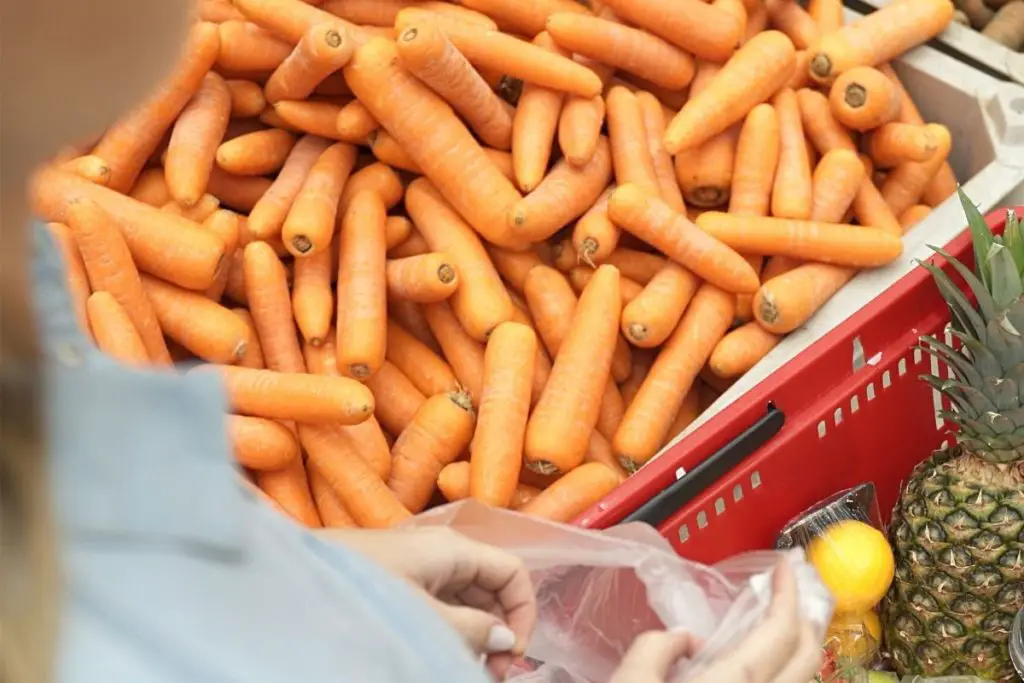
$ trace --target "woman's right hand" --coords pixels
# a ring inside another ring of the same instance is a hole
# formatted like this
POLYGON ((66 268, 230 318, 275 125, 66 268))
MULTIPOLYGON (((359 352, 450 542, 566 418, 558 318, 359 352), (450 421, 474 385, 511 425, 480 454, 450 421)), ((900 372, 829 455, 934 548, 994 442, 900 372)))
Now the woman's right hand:
MULTIPOLYGON (((788 562, 781 561, 774 572, 774 598, 766 619, 732 651, 703 669, 696 676, 685 679, 687 683, 807 683, 819 672, 823 659, 821 643, 816 642, 811 626, 801 618, 794 572, 788 562)), ((668 680, 674 665, 682 659, 694 657, 701 646, 694 637, 682 633, 652 632, 637 637, 610 683, 663 683, 668 680)))

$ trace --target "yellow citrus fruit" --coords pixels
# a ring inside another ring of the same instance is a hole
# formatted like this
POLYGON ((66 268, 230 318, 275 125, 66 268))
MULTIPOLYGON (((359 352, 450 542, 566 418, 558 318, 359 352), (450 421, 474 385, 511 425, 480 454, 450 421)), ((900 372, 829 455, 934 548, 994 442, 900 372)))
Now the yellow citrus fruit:
POLYGON ((857 614, 839 614, 834 617, 827 631, 825 645, 835 657, 860 662, 866 662, 873 658, 879 647, 882 635, 882 626, 878 614, 872 610, 857 614))
POLYGON ((885 595, 893 579, 894 573, 894 560, 892 551, 883 533, 868 524, 851 520, 838 523, 828 528, 811 542, 807 549, 808 560, 817 570, 822 580, 832 593, 836 601, 836 613, 864 613, 877 605, 885 595))

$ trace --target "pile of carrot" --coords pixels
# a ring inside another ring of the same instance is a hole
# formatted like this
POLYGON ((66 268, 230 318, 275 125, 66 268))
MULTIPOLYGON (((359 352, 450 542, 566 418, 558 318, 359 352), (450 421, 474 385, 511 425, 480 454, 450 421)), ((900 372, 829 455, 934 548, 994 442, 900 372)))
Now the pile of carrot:
POLYGON ((308 526, 387 527, 440 502, 469 498, 558 521, 573 520, 646 463, 789 332, 802 326, 858 270, 886 265, 901 256, 901 235, 955 191, 946 127, 924 122, 888 63, 943 29, 954 12, 950 0, 904 0, 846 26, 840 0, 812 0, 807 10, 790 0, 606 0, 585 5, 571 0, 201 0, 182 61, 148 99, 96 138, 63 153, 34 177, 33 200, 68 262, 68 283, 81 325, 102 351, 124 363, 172 368, 176 361, 221 375, 230 402, 229 436, 242 471, 280 508, 308 526))

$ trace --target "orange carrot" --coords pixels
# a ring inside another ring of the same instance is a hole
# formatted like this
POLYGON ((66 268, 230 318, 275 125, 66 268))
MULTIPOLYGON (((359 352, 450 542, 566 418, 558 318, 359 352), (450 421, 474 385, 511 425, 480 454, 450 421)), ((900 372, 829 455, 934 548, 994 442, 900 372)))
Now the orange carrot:
MULTIPOLYGON (((564 92, 529 83, 525 83, 514 114, 511 142, 513 165, 517 185, 525 192, 532 192, 545 175, 550 159, 551 150, 565 97, 564 92)), ((558 47, 547 32, 541 32, 533 41, 533 45, 567 58, 570 54, 558 47)))
POLYGON ((264 242, 252 242, 244 248, 244 278, 246 295, 268 369, 280 372, 303 373, 306 369, 293 318, 286 271, 277 254, 264 242))
POLYGON ((190 208, 185 208, 175 202, 171 202, 161 208, 162 211, 174 214, 195 222, 199 223, 203 222, 215 213, 220 207, 220 203, 218 199, 210 194, 204 194, 196 204, 190 208))
POLYGON ((810 218, 813 200, 812 174, 806 146, 798 100, 793 90, 785 89, 775 95, 773 102, 779 122, 780 142, 779 160, 772 195, 772 215, 781 218, 805 219, 810 218))
POLYGON ((280 234, 288 214, 308 175, 329 145, 329 141, 313 136, 306 136, 297 142, 273 184, 252 210, 248 223, 249 229, 255 238, 265 240, 280 234))
POLYGON ((249 330, 249 342, 246 353, 237 365, 241 367, 246 367, 254 369, 265 369, 265 362, 255 326, 252 317, 246 309, 237 308, 232 311, 238 318, 244 322, 249 330))
POLYGON ((857 195, 862 184, 866 179, 863 165, 859 157, 851 151, 842 148, 832 150, 824 154, 813 174, 813 201, 810 220, 828 223, 840 223, 857 195))
POLYGON ((307 98, 326 77, 341 68, 351 59, 355 46, 343 24, 335 21, 315 25, 308 30, 291 53, 277 68, 267 82, 265 92, 267 101, 273 103, 283 100, 301 100, 307 98))
POLYGON ((371 132, 367 138, 367 143, 376 159, 382 163, 392 167, 401 169, 421 176, 421 170, 397 141, 385 131, 378 128, 371 132))
MULTIPOLYGON (((591 267, 579 266, 571 269, 568 274, 569 281, 574 291, 578 294, 582 293, 593 277, 595 271, 591 267)), ((643 289, 643 286, 636 282, 627 278, 623 277, 620 280, 620 296, 623 306, 627 305, 637 298, 643 289)))
POLYGON ((338 138, 345 141, 355 143, 364 143, 372 131, 378 128, 379 124, 364 104, 358 100, 354 100, 339 108, 335 122, 336 130, 338 138))
POLYGON ((283 226, 282 237, 287 248, 296 257, 305 258, 329 248, 334 231, 339 202, 346 181, 356 161, 356 148, 345 143, 337 143, 326 149, 309 172, 293 202, 283 226))
MULTIPOLYGON (((217 210, 203 223, 204 227, 219 238, 223 242, 226 253, 233 253, 238 246, 240 238, 240 216, 231 211, 225 210, 217 210)), ((218 274, 213 284, 204 291, 204 295, 214 301, 220 301, 224 293, 230 273, 231 263, 227 261, 218 274)))
POLYGON ((803 88, 796 92, 800 109, 802 126, 807 136, 819 153, 825 153, 833 149, 840 148, 857 151, 850 135, 834 117, 828 99, 824 94, 808 88, 803 88))
POLYGON ((338 448, 338 442, 331 438, 332 434, 326 426, 302 424, 299 428, 300 440, 309 457, 310 464, 321 473, 344 503, 345 508, 360 527, 369 528, 386 528, 396 525, 410 516, 409 512, 376 474, 352 448, 338 448))
POLYGON ((285 467, 300 456, 299 445, 293 432, 282 424, 272 420, 231 414, 228 418, 228 432, 235 458, 240 465, 255 470, 277 470, 285 467))
POLYGON ((925 205, 919 204, 911 207, 900 216, 900 224, 905 234, 907 232, 931 213, 932 207, 925 205))
POLYGON ((606 264, 615 266, 623 277, 634 281, 642 285, 646 285, 671 262, 661 256, 644 251, 625 248, 619 248, 606 258, 600 260, 600 264, 606 264))
POLYGON ((731 56, 740 42, 743 32, 739 21, 723 9, 695 0, 682 0, 668 4, 653 0, 613 0, 604 3, 627 23, 646 30, 703 59, 714 61, 724 61, 731 56))
POLYGON ((386 308, 386 280, 385 207, 379 196, 368 191, 356 195, 346 211, 340 235, 340 255, 337 293, 338 365, 344 375, 362 380, 373 375, 385 361, 387 317, 386 308))
POLYGON ((414 22, 423 21, 433 22, 440 27, 452 43, 477 69, 488 69, 543 87, 589 98, 597 96, 602 90, 602 80, 592 71, 568 58, 496 30, 470 23, 418 8, 408 8, 401 11, 396 19, 395 27, 401 32, 414 22))
MULTIPOLYGON (((625 405, 613 377, 610 376, 604 388, 596 426, 596 432, 607 439, 612 438, 621 422, 625 411, 625 405)), ((588 453, 590 447, 588 443, 588 453)))
POLYGON ((742 127, 737 145, 735 171, 731 188, 729 213, 765 217, 769 212, 772 192, 780 151, 779 123, 775 109, 769 104, 759 104, 750 111, 742 127))
MULTIPOLYGON (((703 208, 711 208, 721 206, 728 201, 732 182, 739 129, 736 125, 695 147, 680 151, 675 158, 675 174, 684 197, 690 205, 703 208)), ((702 62, 698 68, 698 78, 703 81, 703 75, 708 72, 705 66, 717 71, 718 65, 702 62)), ((699 92, 696 81, 690 92, 699 92)))
POLYGON ((150 359, 159 364, 169 364, 171 360, 156 314, 143 288, 141 279, 124 239, 111 218, 99 205, 88 199, 75 199, 69 206, 67 212, 67 224, 81 255, 92 291, 108 291, 123 309, 139 334, 150 359))
POLYGON ((563 265, 566 272, 576 265, 578 261, 590 265, 606 257, 614 251, 619 242, 620 230, 608 217, 608 201, 613 191, 610 186, 577 222, 574 228, 571 244, 563 244, 559 261, 563 265))
POLYGON ((529 326, 509 321, 497 327, 488 341, 485 355, 482 392, 480 399, 478 425, 471 445, 471 494, 473 498, 497 507, 508 507, 514 495, 522 464, 523 443, 530 407, 531 385, 537 348, 537 337, 529 326))
POLYGON ((556 13, 547 18, 547 30, 558 44, 566 50, 597 60, 669 89, 677 90, 686 87, 694 76, 694 61, 692 56, 670 43, 647 32, 612 21, 579 13, 556 13))
POLYGON ((442 350, 460 384, 470 395, 474 405, 478 405, 482 394, 485 350, 483 345, 471 337, 462 327, 451 309, 446 302, 423 305, 422 310, 432 333, 442 350))
POLYGON ((368 419, 374 412, 374 398, 367 387, 347 378, 278 372, 232 366, 218 366, 223 376, 232 410, 240 414, 282 420, 292 420, 300 422, 333 422, 345 425, 358 424, 368 419))
POLYGON ((220 48, 217 58, 217 65, 220 69, 235 72, 257 72, 274 70, 284 61, 292 50, 291 46, 255 24, 245 21, 232 20, 221 23, 218 28, 220 48))
POLYGON ((128 192, 150 156, 157 148, 163 136, 198 90, 217 57, 219 49, 218 26, 200 21, 191 30, 184 57, 170 77, 145 101, 108 129, 92 153, 107 162, 112 172, 108 187, 118 192, 128 192))
POLYGON ((574 166, 581 166, 587 163, 595 152, 605 118, 605 103, 603 98, 599 95, 593 98, 583 98, 575 96, 567 97, 562 108, 558 124, 558 142, 564 157, 574 166))
POLYGON ((650 460, 663 442, 685 396, 710 355, 733 321, 735 309, 735 297, 709 284, 703 284, 695 295, 681 321, 663 348, 637 394, 627 409, 626 414, 613 441, 613 448, 628 471, 632 472, 650 460))
POLYGON ((512 0, 470 0, 462 5, 483 13, 493 18, 502 26, 514 32, 526 35, 535 35, 545 30, 545 22, 556 13, 572 13, 582 16, 587 15, 587 8, 571 0, 540 0, 528 3, 523 3, 512 0))
POLYGON ((496 95, 469 62, 436 25, 429 22, 415 22, 402 31, 397 42, 398 55, 401 63, 451 105, 486 145, 504 150, 510 149, 512 138, 512 108, 496 95))
POLYGON ((756 321, 752 321, 726 334, 715 347, 708 361, 709 367, 717 376, 728 379, 739 377, 748 371, 781 341, 781 337, 766 330, 756 321))
POLYGON ((255 206, 272 185, 272 181, 264 177, 252 176, 239 176, 230 174, 215 166, 211 170, 207 189, 208 195, 217 199, 220 205, 245 213, 251 212, 255 206))
POLYGON ((579 465, 586 453, 590 434, 596 425, 603 396, 602 388, 608 383, 621 309, 618 272, 614 267, 602 266, 595 273, 575 308, 570 329, 559 348, 548 383, 531 417, 526 431, 525 456, 530 467, 539 471, 568 471, 579 465))
POLYGON ((419 5, 418 0, 327 0, 322 6, 324 10, 347 21, 360 25, 388 27, 393 25, 397 14, 402 8, 419 5))
POLYGON ((800 50, 806 49, 817 42, 821 36, 820 28, 811 15, 798 3, 787 0, 766 0, 765 5, 769 22, 772 27, 781 31, 791 39, 795 47, 800 50))
MULTIPOLYGON (((232 0, 236 8, 244 14, 248 20, 260 25, 293 45, 297 44, 312 26, 329 22, 336 18, 327 12, 301 0, 232 0)), ((355 38, 361 33, 356 27, 352 27, 355 38)), ((346 24, 346 28, 352 25, 346 24)))
POLYGON ((524 283, 524 295, 537 332, 544 346, 552 356, 556 356, 568 331, 572 316, 577 304, 577 298, 566 277, 553 268, 541 265, 530 270, 524 283))
POLYGON ((150 363, 150 357, 135 326, 124 309, 109 291, 97 291, 88 297, 87 304, 88 325, 99 349, 117 361, 130 365, 145 366, 150 363))
POLYGON ((424 255, 430 253, 430 248, 425 239, 419 231, 413 231, 409 237, 396 246, 388 250, 388 257, 395 259, 402 259, 424 255))
POLYGON ((505 209, 521 197, 510 181, 501 174, 448 106, 424 85, 402 69, 396 62, 396 47, 386 41, 374 40, 358 50, 352 61, 345 69, 346 78, 353 90, 374 116, 401 144, 425 175, 434 182, 441 193, 488 240, 500 246, 517 246, 518 242, 501 218, 505 209), (474 193, 463 192, 462 187, 474 186, 474 193))
POLYGON ((902 245, 898 237, 876 228, 850 229, 849 225, 811 221, 803 221, 791 219, 735 216, 718 212, 706 212, 698 218, 697 224, 703 231, 727 245, 744 253, 767 255, 777 255, 849 266, 866 267, 884 265, 898 258, 902 251, 902 245))
POLYGON ((142 203, 155 207, 161 207, 173 200, 166 182, 164 170, 158 167, 144 170, 139 176, 129 196, 142 203))
POLYGON ((267 103, 262 89, 259 84, 247 80, 233 79, 226 82, 230 97, 231 106, 230 111, 231 116, 237 119, 246 119, 258 116, 266 107, 267 103))
POLYGON ((844 26, 844 7, 842 2, 838 0, 809 0, 807 7, 808 12, 817 25, 821 35, 825 35, 838 30, 844 26))
POLYGON ((222 23, 223 21, 243 19, 245 17, 232 6, 229 0, 205 0, 200 3, 199 18, 203 21, 208 21, 216 23, 222 23))
POLYGON ((376 400, 375 416, 387 431, 394 434, 402 434, 426 399, 405 374, 389 362, 385 362, 378 371, 365 382, 371 390, 376 400))
POLYGON ((754 37, 743 45, 701 93, 690 100, 668 126, 664 140, 666 149, 673 155, 682 149, 696 146, 740 121, 750 109, 769 98, 790 79, 796 58, 792 42, 779 31, 766 31, 754 37))
POLYGON ((868 66, 860 66, 851 69, 839 75, 832 84, 829 94, 830 104, 833 114, 839 122, 849 128, 860 131, 870 130, 897 119, 901 108, 901 101, 894 85, 887 77, 877 70, 868 66))
POLYGON ((457 380, 450 366, 428 346, 398 324, 389 320, 388 333, 387 360, 403 372, 423 395, 430 396, 451 392, 457 387, 457 380))
POLYGON ((87 301, 91 293, 88 276, 82 255, 69 228, 65 224, 55 223, 49 223, 47 228, 61 253, 65 269, 67 289, 80 327, 84 334, 89 335, 90 331, 87 309, 87 301))
POLYGON ((700 382, 699 379, 686 395, 674 420, 667 433, 666 439, 662 446, 664 448, 671 444, 685 429, 697 419, 702 411, 700 404, 700 382))
POLYGON ((286 161, 295 143, 295 138, 292 134, 281 130, 271 129, 243 135, 223 143, 216 151, 216 160, 219 167, 230 173, 237 175, 252 176, 265 175, 277 172, 286 161))
POLYGON ((705 280, 737 293, 754 292, 758 284, 757 275, 746 261, 720 241, 701 232, 683 216, 674 212, 659 198, 649 194, 636 185, 625 185, 618 188, 609 200, 609 216, 614 222, 655 247, 705 280))
POLYGON ((934 155, 938 146, 936 141, 929 133, 928 129, 924 126, 898 122, 891 122, 883 125, 872 132, 867 140, 867 151, 874 165, 879 168, 891 168, 904 161, 925 162, 934 155))
POLYGON ((332 278, 332 259, 330 251, 326 249, 308 257, 295 260, 294 268, 294 279, 292 291, 292 308, 295 321, 304 339, 314 346, 322 345, 330 329, 334 308, 334 300, 331 288, 332 278))
POLYGON ((213 73, 208 73, 198 92, 182 112, 173 128, 165 160, 165 170, 168 189, 175 201, 186 207, 194 206, 206 192, 218 147, 225 133, 229 119, 231 102, 229 92, 223 78, 213 73))
POLYGON ((412 302, 393 300, 388 305, 389 313, 403 328, 436 353, 441 354, 440 346, 434 338, 419 306, 412 302))
POLYGON ((104 160, 94 155, 87 155, 74 158, 59 165, 60 170, 72 173, 101 186, 108 186, 112 176, 112 171, 104 160))
MULTIPOLYGON (((467 461, 456 461, 443 468, 437 479, 437 487, 448 502, 454 502, 470 498, 471 463, 467 461)), ((540 493, 542 489, 519 482, 510 505, 511 509, 518 510, 540 493)), ((527 470, 523 470, 523 474, 532 474, 527 470)))
POLYGON ((818 82, 827 83, 839 75, 857 66, 876 66, 896 58, 912 48, 940 34, 951 21, 954 9, 950 0, 909 0, 889 5, 821 38, 814 48, 810 66, 811 77, 818 82))
POLYGON ((607 140, 602 137, 590 161, 582 167, 575 167, 566 160, 560 160, 537 187, 523 199, 515 204, 510 211, 510 221, 516 235, 532 242, 543 241, 586 212, 596 202, 611 179, 612 171, 612 159, 607 140))
POLYGON ((478 237, 443 198, 430 182, 424 179, 417 179, 411 183, 407 191, 405 208, 433 251, 446 254, 458 270, 460 284, 450 299, 451 308, 470 337, 483 342, 496 326, 512 318, 512 303, 501 280, 478 237))
POLYGON ((301 460, 297 458, 282 469, 271 471, 257 471, 254 476, 257 486, 285 513, 309 528, 321 528, 322 524, 315 504, 312 499, 305 470, 301 460))
POLYGON ((685 309, 696 292, 699 283, 693 274, 675 264, 671 264, 662 269, 649 283, 640 295, 623 308, 621 320, 622 332, 630 343, 642 348, 650 348, 661 345, 670 335, 680 320, 685 309))
POLYGON ((434 303, 449 298, 459 285, 458 272, 446 254, 430 253, 394 260, 388 260, 386 266, 386 274, 387 292, 389 297, 423 303, 434 303))
POLYGON ((316 466, 309 466, 307 471, 311 493, 323 524, 324 528, 349 529, 359 527, 348 512, 341 500, 328 481, 316 466))
POLYGON ((633 183, 652 193, 658 193, 660 189, 648 144, 642 109, 635 95, 622 86, 614 86, 609 90, 606 100, 609 138, 616 182, 621 186, 627 183, 633 183))
POLYGON ((521 293, 524 288, 526 279, 531 269, 538 265, 545 265, 537 251, 531 250, 520 252, 513 252, 494 247, 490 247, 488 252, 495 267, 503 279, 507 283, 516 291, 521 293))
POLYGON ((388 216, 385 226, 386 238, 387 247, 389 251, 406 241, 413 233, 413 229, 412 222, 407 218, 403 216, 388 216))
POLYGON ((951 146, 950 130, 940 124, 928 124, 925 128, 936 143, 936 150, 932 157, 923 162, 904 162, 895 167, 888 175, 881 189, 882 196, 895 215, 900 215, 919 201, 932 180, 939 172, 947 160, 951 146))
POLYGON ((300 101, 282 100, 273 104, 271 109, 287 126, 274 125, 275 129, 292 130, 340 141, 357 142, 358 140, 348 140, 339 132, 337 124, 343 105, 332 101, 300 101))
POLYGON ((594 505, 619 485, 620 481, 619 475, 607 466, 596 462, 583 464, 568 473, 521 508, 521 513, 557 522, 568 523, 594 505))
POLYGON ((801 326, 840 288, 852 278, 856 271, 850 268, 837 267, 822 263, 806 263, 765 283, 755 296, 754 310, 757 321, 763 328, 776 334, 785 334, 801 326))
POLYGON ((665 129, 665 117, 662 106, 655 96, 645 91, 638 91, 636 96, 641 108, 649 150, 661 199, 678 213, 685 213, 686 207, 678 182, 674 165, 671 157, 664 148, 663 141, 665 129))
POLYGON ((402 199, 405 189, 397 173, 385 163, 373 163, 355 172, 349 179, 342 193, 338 209, 339 221, 344 214, 351 200, 360 192, 367 190, 375 192, 389 210, 397 205, 402 199))

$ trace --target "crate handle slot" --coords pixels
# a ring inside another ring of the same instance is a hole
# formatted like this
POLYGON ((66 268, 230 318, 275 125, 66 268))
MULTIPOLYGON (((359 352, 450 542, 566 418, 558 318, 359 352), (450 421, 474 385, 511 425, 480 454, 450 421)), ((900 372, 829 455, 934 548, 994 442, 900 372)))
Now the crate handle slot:
POLYGON ((740 434, 693 469, 661 491, 624 519, 621 523, 642 522, 657 527, 732 470, 780 431, 785 421, 785 415, 773 403, 769 403, 765 414, 740 434))

